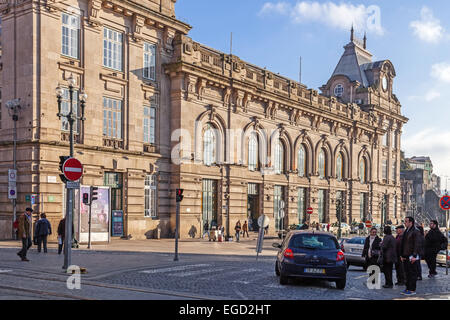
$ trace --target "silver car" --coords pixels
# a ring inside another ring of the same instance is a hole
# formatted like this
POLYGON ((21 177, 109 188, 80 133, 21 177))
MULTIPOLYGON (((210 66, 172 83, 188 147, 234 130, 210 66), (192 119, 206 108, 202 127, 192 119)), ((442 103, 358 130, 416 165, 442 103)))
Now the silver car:
POLYGON ((437 265, 439 265, 445 267, 445 265, 446 261, 448 266, 449 265, 450 267, 450 249, 449 252, 449 257, 448 255, 446 260, 446 252, 445 250, 441 250, 438 254, 436 260, 437 265))
POLYGON ((344 239, 342 242, 341 247, 344 251, 348 267, 351 265, 360 266, 367 270, 366 262, 365 258, 362 257, 362 253, 364 249, 365 237, 355 237, 350 239, 344 239))

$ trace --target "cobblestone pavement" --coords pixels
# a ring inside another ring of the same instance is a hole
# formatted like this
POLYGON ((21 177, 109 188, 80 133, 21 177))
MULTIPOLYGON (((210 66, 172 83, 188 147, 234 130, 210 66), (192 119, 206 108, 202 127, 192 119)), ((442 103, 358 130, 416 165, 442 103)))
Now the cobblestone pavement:
MULTIPOLYGON (((95 250, 90 251, 83 249, 73 250, 72 263, 88 268, 88 274, 82 276, 82 290, 68 290, 66 286, 67 275, 62 272, 63 255, 59 256, 52 247, 46 255, 37 253, 35 249, 30 250, 29 255, 30 262, 21 262, 16 255, 18 245, 13 243, 0 243, 0 299, 28 298, 33 299, 233 299, 244 300, 248 299, 265 300, 357 300, 364 299, 385 300, 405 298, 399 294, 404 287, 396 287, 392 289, 370 290, 366 287, 367 274, 359 267, 351 266, 347 276, 347 286, 345 290, 336 289, 335 284, 322 281, 293 281, 287 286, 281 286, 274 270, 276 249, 269 247, 273 241, 266 241, 263 253, 256 262, 255 243, 252 239, 241 243, 214 243, 206 241, 187 241, 180 244, 180 261, 173 262, 173 240, 153 242, 119 242, 101 248, 94 246, 95 250), (11 248, 15 244, 17 249, 11 248)), ((445 300, 450 298, 450 276, 446 276, 444 268, 438 267, 439 276, 434 279, 427 279, 427 268, 424 263, 423 268, 424 281, 418 281, 417 294, 413 299, 436 299, 445 300)))

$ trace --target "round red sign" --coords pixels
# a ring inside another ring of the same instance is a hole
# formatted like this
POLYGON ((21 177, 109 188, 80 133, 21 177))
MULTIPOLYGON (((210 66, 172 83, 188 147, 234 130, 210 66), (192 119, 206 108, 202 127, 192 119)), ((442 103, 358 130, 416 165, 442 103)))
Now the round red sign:
POLYGON ((444 210, 450 210, 450 196, 446 195, 441 198, 439 203, 441 208, 444 210))
POLYGON ((366 221, 366 223, 365 223, 367 228, 372 228, 372 222, 370 221, 366 221))
POLYGON ((313 207, 312 209, 311 207, 307 209, 307 214, 313 214, 313 207))
POLYGON ((74 158, 69 158, 64 162, 63 169, 64 176, 69 180, 72 181, 76 181, 80 179, 83 174, 83 167, 80 161, 74 158))

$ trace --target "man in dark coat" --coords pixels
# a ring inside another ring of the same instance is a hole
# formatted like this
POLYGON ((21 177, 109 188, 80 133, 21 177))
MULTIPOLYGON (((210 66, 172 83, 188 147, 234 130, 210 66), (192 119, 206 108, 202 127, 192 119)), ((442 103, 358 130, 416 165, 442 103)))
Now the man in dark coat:
POLYGON ((382 255, 383 265, 383 272, 385 276, 385 282, 384 288, 393 288, 393 283, 392 276, 393 266, 397 261, 396 245, 396 241, 392 234, 392 230, 390 226, 385 226, 384 231, 385 236, 381 244, 382 255))
POLYGON ((436 268, 436 259, 437 255, 441 248, 441 242, 444 235, 440 232, 438 223, 435 219, 430 222, 430 229, 425 238, 425 258, 427 265, 429 269, 429 273, 428 277, 431 278, 437 275, 436 268))
POLYGON ((58 254, 61 254, 63 247, 65 236, 65 223, 66 219, 64 217, 59 223, 57 231, 58 233, 58 254))
POLYGON ((406 289, 401 293, 408 296, 417 294, 416 293, 417 271, 417 267, 416 263, 420 262, 420 258, 419 254, 421 250, 421 235, 419 230, 415 226, 415 221, 413 217, 406 217, 405 220, 406 230, 403 236, 401 247, 401 259, 403 263, 405 271, 406 277, 406 289))
POLYGON ((397 261, 395 265, 396 271, 397 282, 396 285, 404 285, 406 281, 405 271, 404 270, 403 263, 400 258, 401 256, 401 245, 405 229, 406 228, 402 225, 396 227, 397 236, 396 237, 396 245, 397 261))
POLYGON ((26 208, 26 212, 20 215, 18 219, 18 236, 22 241, 22 248, 17 254, 21 259, 23 261, 29 261, 26 256, 28 249, 32 246, 31 237, 31 230, 32 226, 31 215, 33 211, 31 208, 26 208))
POLYGON ((43 243, 44 253, 47 253, 47 238, 49 234, 50 236, 52 232, 50 223, 46 218, 45 212, 41 214, 41 219, 36 223, 35 230, 35 236, 37 237, 38 247, 38 251, 40 254, 42 245, 43 243))

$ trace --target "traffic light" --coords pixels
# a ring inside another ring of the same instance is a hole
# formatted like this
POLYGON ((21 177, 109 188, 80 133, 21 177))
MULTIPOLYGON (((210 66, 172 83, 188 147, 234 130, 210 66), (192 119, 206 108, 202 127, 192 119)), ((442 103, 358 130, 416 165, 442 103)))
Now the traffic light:
POLYGON ((67 183, 68 180, 66 178, 63 173, 63 166, 66 161, 66 160, 70 158, 69 156, 60 156, 59 169, 60 167, 61 174, 59 175, 61 180, 63 183, 67 183))
POLYGON ((95 187, 91 186, 90 189, 90 202, 92 205, 92 202, 98 199, 98 187, 95 187))
POLYGON ((83 204, 88 205, 89 205, 89 194, 87 193, 83 193, 83 204))
POLYGON ((183 193, 184 190, 182 189, 176 189, 176 202, 181 202, 183 199, 184 198, 183 193))

